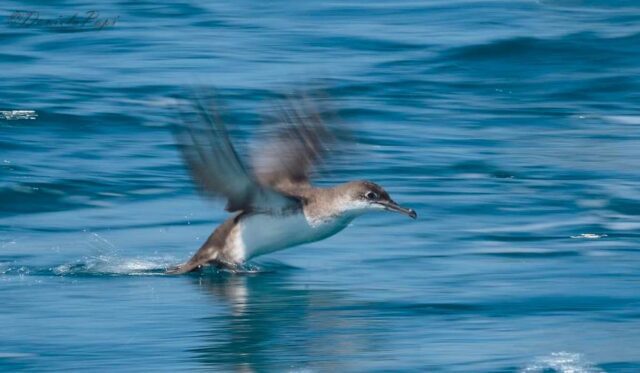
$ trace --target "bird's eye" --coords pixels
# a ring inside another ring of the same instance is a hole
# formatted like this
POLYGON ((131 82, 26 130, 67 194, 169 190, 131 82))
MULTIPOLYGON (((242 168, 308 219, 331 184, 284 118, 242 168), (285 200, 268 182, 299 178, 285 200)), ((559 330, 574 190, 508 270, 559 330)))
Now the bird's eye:
POLYGON ((365 198, 368 200, 376 200, 378 197, 377 193, 370 191, 369 191, 365 193, 365 198))

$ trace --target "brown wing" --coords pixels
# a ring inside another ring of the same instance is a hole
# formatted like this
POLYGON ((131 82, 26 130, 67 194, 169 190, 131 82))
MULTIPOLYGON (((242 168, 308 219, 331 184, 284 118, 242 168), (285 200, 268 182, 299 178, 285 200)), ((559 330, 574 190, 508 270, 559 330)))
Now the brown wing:
POLYGON ((285 190, 292 186, 308 185, 311 174, 315 166, 319 164, 328 153, 335 140, 335 136, 325 124, 322 119, 321 113, 308 98, 301 96, 289 98, 276 107, 276 115, 277 125, 270 139, 264 142, 261 147, 252 153, 252 161, 254 173, 261 184, 280 190, 285 190))
POLYGON ((182 112, 183 124, 176 129, 175 136, 185 162, 200 190, 210 197, 222 197, 227 199, 226 211, 272 211, 298 207, 300 202, 295 198, 284 195, 266 186, 260 184, 247 172, 231 142, 227 131, 217 113, 207 110, 201 98, 190 99, 190 103, 182 112))

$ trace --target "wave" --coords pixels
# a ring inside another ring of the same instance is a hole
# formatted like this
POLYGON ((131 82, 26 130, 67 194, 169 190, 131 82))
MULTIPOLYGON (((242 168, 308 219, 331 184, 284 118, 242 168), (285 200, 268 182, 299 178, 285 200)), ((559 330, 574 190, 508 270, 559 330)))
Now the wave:
POLYGON ((581 58, 602 62, 602 56, 598 53, 622 52, 622 56, 629 57, 636 53, 628 50, 629 46, 637 43, 640 39, 640 33, 629 34, 621 36, 606 37, 592 32, 580 32, 547 39, 527 36, 519 36, 511 38, 495 40, 486 43, 452 48, 442 57, 446 59, 454 58, 466 61, 473 60, 493 60, 507 58, 511 58, 528 62, 533 58, 563 62, 569 58, 573 61, 577 61, 581 58))
POLYGON ((605 371, 595 366, 591 363, 585 360, 582 354, 565 352, 554 352, 549 355, 537 358, 537 359, 519 372, 524 373, 542 373, 546 372, 569 373, 604 373, 605 371))

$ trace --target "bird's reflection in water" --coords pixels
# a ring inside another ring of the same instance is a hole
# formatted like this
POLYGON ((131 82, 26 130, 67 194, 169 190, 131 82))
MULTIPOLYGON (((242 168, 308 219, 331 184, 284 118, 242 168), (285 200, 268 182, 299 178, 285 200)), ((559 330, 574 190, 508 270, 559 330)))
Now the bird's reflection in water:
POLYGON ((252 274, 204 273, 193 277, 194 284, 210 294, 216 304, 223 302, 229 307, 228 311, 204 318, 207 328, 204 332, 205 346, 193 350, 198 361, 216 370, 228 371, 299 370, 334 370, 340 368, 356 368, 358 361, 349 361, 348 357, 365 352, 373 352, 380 341, 372 340, 370 335, 365 341, 363 331, 371 326, 361 307, 352 307, 344 293, 334 290, 316 289, 312 286, 306 286, 303 279, 294 279, 291 268, 272 272, 252 274))

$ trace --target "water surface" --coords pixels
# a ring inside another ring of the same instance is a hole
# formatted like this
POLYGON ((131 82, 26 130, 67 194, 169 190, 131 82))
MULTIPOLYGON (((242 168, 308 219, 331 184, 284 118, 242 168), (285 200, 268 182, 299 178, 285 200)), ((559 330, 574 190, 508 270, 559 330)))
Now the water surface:
POLYGON ((103 2, 99 8, 83 1, 64 1, 55 6, 9 0, 1 6, 0 109, 35 109, 38 119, 0 122, 0 370, 65 370, 366 371, 501 372, 640 372, 640 250, 640 111, 640 10, 634 2, 576 1, 504 1, 362 2, 338 3, 278 1, 269 5, 257 2, 103 2), (227 120, 236 141, 246 149, 273 95, 313 82, 321 84, 357 140, 347 158, 337 158, 320 182, 328 185, 352 179, 371 179, 385 186, 394 199, 419 211, 417 222, 390 213, 365 216, 334 238, 257 259, 258 274, 231 275, 212 272, 176 277, 161 275, 165 267, 185 260, 224 218, 223 203, 206 201, 197 194, 177 152, 169 126, 175 118, 172 99, 190 85, 215 86, 228 111, 227 120), (112 27, 93 29, 11 25, 7 20, 15 10, 36 10, 49 19, 95 10, 103 17, 119 17, 112 27))

